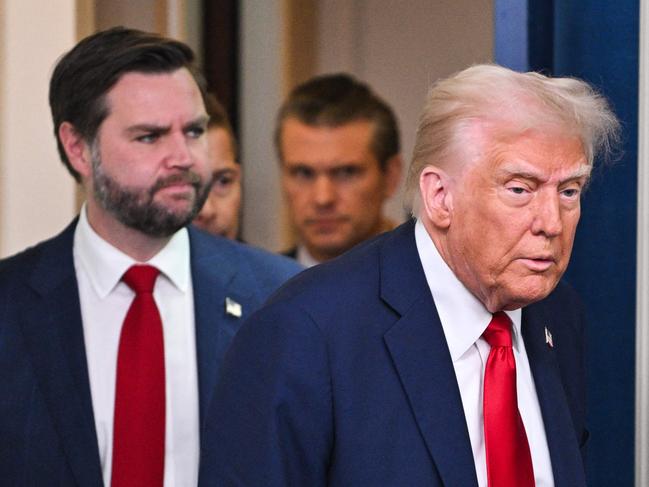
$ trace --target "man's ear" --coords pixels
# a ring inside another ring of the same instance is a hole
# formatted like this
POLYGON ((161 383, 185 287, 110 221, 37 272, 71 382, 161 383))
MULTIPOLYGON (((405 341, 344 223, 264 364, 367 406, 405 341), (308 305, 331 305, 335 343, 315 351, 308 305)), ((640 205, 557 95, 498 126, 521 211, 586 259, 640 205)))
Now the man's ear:
POLYGON ((433 225, 440 229, 446 229, 450 226, 452 214, 453 206, 451 187, 452 180, 448 174, 443 170, 435 166, 426 166, 420 175, 419 181, 421 201, 421 209, 426 215, 433 225))
POLYGON ((396 191, 401 181, 402 170, 403 168, 403 161, 400 154, 396 154, 387 160, 383 170, 384 172, 385 184, 384 195, 385 199, 390 198, 396 191))
POLYGON ((67 122, 63 122, 59 127, 58 133, 59 138, 71 165, 81 176, 83 179, 90 177, 92 169, 91 152, 88 144, 71 123, 67 122))

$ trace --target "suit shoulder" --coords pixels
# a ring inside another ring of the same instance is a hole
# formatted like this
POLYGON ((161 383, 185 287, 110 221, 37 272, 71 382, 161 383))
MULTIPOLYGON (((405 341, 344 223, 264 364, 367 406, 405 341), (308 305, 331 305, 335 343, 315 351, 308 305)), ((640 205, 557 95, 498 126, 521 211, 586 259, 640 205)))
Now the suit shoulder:
POLYGON ((15 277, 27 276, 33 268, 37 265, 44 249, 49 246, 53 239, 49 239, 27 248, 13 255, 0 260, 0 287, 7 283, 11 283, 15 277))
POLYGON ((320 309, 327 314, 336 310, 347 309, 354 303, 366 303, 371 299, 376 299, 379 294, 379 256, 382 239, 375 239, 370 242, 363 244, 340 256, 329 261, 307 269, 291 280, 272 298, 273 302, 284 301, 320 309), (338 303, 336 307, 331 307, 331 303, 338 303))
POLYGON ((273 290, 303 269, 296 261, 287 258, 247 244, 221 237, 217 237, 207 233, 191 225, 189 229, 193 251, 202 256, 212 257, 217 256, 228 261, 232 265, 236 266, 239 271, 244 271, 252 277, 259 284, 264 288, 273 290))
POLYGON ((272 279, 278 279, 283 282, 303 270, 303 267, 294 260, 282 255, 275 254, 249 244, 234 242, 237 246, 240 253, 250 264, 254 273, 260 276, 266 276, 272 279))

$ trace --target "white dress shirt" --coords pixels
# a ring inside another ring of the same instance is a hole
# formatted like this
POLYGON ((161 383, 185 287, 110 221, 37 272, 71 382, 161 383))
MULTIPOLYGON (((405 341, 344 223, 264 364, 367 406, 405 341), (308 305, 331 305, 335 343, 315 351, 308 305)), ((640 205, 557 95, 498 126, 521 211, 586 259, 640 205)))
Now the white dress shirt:
MULTIPOLYGON (((164 248, 147 263, 161 270, 154 289, 154 297, 160 312, 163 326, 166 380, 165 455, 164 482, 165 487, 197 486, 199 454, 199 426, 198 383, 192 281, 191 277, 189 237, 186 229, 180 229, 164 248)), ((75 231, 73 253, 78 286, 92 400, 104 485, 110 486, 113 448, 113 425, 117 356, 121 327, 135 293, 120 280, 125 271, 137 262, 99 237, 89 224, 84 205, 75 231)))
MULTIPOLYGON (((443 329, 450 352, 460 392, 473 453, 479 487, 487 487, 486 459, 483 423, 483 390, 485 367, 491 346, 481 337, 493 316, 476 297, 467 290, 444 261, 422 223, 418 221, 415 227, 416 245, 443 329)), ((506 311, 513 324, 512 338, 515 361, 518 405, 530 447, 536 487, 553 487, 554 483, 550 457, 543 421, 521 331, 521 308, 513 311, 506 311)))
POLYGON ((296 261, 300 264, 305 268, 309 268, 314 266, 320 264, 321 262, 315 259, 303 245, 297 246, 296 257, 296 261))

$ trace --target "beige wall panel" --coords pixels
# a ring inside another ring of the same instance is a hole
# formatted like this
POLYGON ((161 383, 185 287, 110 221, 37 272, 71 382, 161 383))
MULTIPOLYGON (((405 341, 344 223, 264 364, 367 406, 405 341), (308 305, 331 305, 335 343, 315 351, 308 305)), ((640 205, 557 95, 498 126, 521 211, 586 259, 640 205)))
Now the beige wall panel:
POLYGON ((75 0, 56 0, 45 2, 38 0, 5 0, 0 3, 0 256, 7 256, 58 232, 69 222, 75 212, 75 186, 72 178, 64 168, 58 158, 47 98, 49 78, 56 59, 74 44, 76 33, 75 0))
POLYGON ((241 90, 240 109, 241 119, 240 134, 242 143, 241 154, 244 178, 243 237, 249 242, 273 250, 279 250, 282 246, 282 205, 276 160, 272 140, 274 119, 283 95, 282 63, 283 59, 283 25, 281 0, 247 0, 241 4, 241 58, 240 86, 241 90))
POLYGON ((284 38, 283 42, 285 49, 283 64, 284 68, 284 90, 286 94, 297 84, 304 82, 315 73, 315 57, 317 37, 317 0, 284 0, 284 7, 283 14, 285 21, 284 38))
POLYGON ((96 25, 99 30, 115 26, 122 25, 146 31, 155 32, 166 33, 167 29, 167 0, 139 0, 135 1, 121 0, 97 0, 95 6, 96 25))

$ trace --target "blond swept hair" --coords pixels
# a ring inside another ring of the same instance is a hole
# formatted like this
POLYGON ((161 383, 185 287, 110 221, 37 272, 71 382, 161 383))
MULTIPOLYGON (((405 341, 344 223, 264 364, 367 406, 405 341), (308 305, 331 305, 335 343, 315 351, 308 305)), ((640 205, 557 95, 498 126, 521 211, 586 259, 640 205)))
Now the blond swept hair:
POLYGON ((607 100, 584 81, 569 77, 553 78, 535 72, 521 73, 494 64, 483 64, 470 67, 448 78, 435 82, 429 90, 417 132, 413 154, 406 183, 406 208, 416 214, 419 206, 419 177, 425 166, 434 165, 444 168, 452 164, 461 164, 466 161, 458 161, 461 147, 469 142, 463 131, 471 121, 485 122, 508 135, 522 134, 529 129, 551 127, 564 134, 576 136, 581 140, 588 164, 592 167, 595 157, 602 153, 608 157, 619 139, 620 125, 607 100))

